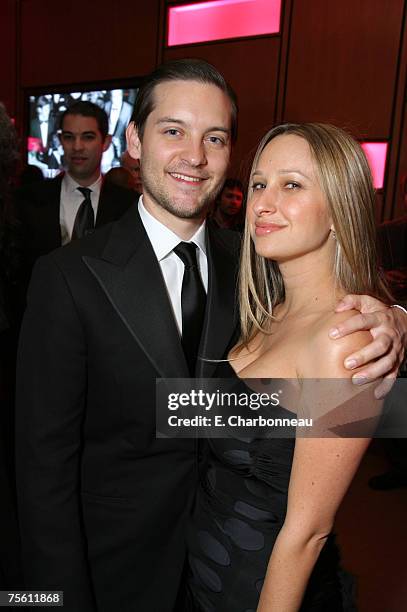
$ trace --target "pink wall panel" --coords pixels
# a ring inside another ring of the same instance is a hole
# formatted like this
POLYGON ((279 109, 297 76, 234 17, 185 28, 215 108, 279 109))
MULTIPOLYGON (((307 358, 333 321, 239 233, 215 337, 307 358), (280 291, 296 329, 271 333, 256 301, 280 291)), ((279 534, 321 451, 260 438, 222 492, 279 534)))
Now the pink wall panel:
POLYGON ((280 25, 281 0, 215 0, 217 1, 202 2, 171 7, 168 10, 168 37, 167 41, 169 46, 224 39, 267 34, 278 33, 280 25))
POLYGON ((362 146, 369 163, 373 178, 373 184, 376 189, 382 189, 384 185, 388 146, 388 142, 363 142, 362 146))

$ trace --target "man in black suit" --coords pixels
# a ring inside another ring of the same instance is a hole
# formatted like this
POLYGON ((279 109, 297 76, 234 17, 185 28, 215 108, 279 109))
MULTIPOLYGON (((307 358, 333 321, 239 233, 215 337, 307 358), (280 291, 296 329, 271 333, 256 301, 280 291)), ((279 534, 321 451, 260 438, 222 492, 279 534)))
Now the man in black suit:
POLYGON ((17 195, 18 212, 22 226, 25 276, 27 281, 37 258, 69 242, 73 237, 79 237, 83 234, 121 217, 134 200, 134 193, 114 185, 104 185, 100 169, 103 152, 110 146, 111 137, 108 133, 108 118, 103 109, 92 103, 85 101, 78 101, 71 106, 62 114, 60 125, 61 129, 60 138, 64 153, 66 172, 51 180, 23 187, 17 195), (81 215, 86 209, 90 214, 86 224, 81 226, 82 232, 75 229, 81 215))
POLYGON ((205 216, 223 183, 236 130, 236 98, 216 69, 200 60, 181 60, 158 67, 141 88, 127 133, 129 153, 141 161, 143 192, 137 207, 132 207, 120 220, 39 260, 34 273, 20 343, 17 414, 17 464, 23 560, 27 588, 64 589, 64 609, 73 612, 170 612, 175 609, 185 556, 184 533, 197 482, 197 456, 195 440, 155 438, 155 378, 209 377, 215 372, 216 360, 225 357, 236 330, 234 311, 238 234, 204 225, 205 216))
MULTIPOLYGON (((133 121, 128 131, 130 153, 142 160, 146 194, 120 220, 39 260, 33 276, 21 338, 18 402, 18 486, 25 575, 28 587, 64 589, 64 609, 72 611, 106 611, 170 612, 174 607, 185 557, 184 530, 197 479, 197 457, 195 440, 155 439, 155 378, 188 377, 195 367, 180 340, 185 337, 181 299, 184 263, 174 250, 180 242, 193 243, 206 300, 199 354, 211 359, 223 358, 235 330, 234 306, 238 235, 205 227, 205 214, 223 182, 236 129, 236 104, 234 95, 218 72, 204 62, 185 62, 172 66, 178 76, 172 81, 171 70, 164 67, 153 90, 149 81, 139 95, 133 121)), ((210 376, 216 364, 198 359, 195 372, 201 376, 210 376)))

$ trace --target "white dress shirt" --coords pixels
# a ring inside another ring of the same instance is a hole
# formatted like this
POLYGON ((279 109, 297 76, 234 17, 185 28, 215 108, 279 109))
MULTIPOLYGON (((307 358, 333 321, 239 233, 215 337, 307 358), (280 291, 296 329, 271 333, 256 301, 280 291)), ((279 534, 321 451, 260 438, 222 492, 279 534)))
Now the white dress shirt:
POLYGON ((42 144, 45 149, 47 147, 48 139, 48 121, 43 121, 41 122, 40 123, 40 128, 42 144))
MULTIPOLYGON (((61 187, 60 208, 61 243, 64 245, 70 242, 76 216, 80 206, 84 199, 84 195, 77 189, 81 186, 66 172, 63 178, 61 187)), ((96 221, 100 193, 102 182, 102 177, 100 174, 99 177, 93 184, 88 187, 91 191, 90 196, 95 219, 96 221)))
MULTIPOLYGON (((181 336, 182 334, 182 320, 181 297, 182 283, 184 271, 184 265, 182 261, 172 250, 183 240, 149 213, 145 208, 143 204, 143 196, 139 197, 138 208, 141 219, 158 261, 161 269, 172 307, 177 326, 181 336)), ((208 268, 205 239, 205 222, 203 222, 191 239, 183 242, 191 242, 197 244, 197 259, 202 281, 206 292, 208 287, 208 268)))

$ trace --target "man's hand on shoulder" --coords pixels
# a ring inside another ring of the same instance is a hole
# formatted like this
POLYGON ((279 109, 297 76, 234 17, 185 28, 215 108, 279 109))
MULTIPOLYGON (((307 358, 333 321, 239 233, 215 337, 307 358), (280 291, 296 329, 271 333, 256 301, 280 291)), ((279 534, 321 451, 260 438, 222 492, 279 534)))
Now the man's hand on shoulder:
POLYGON ((393 383, 403 359, 405 347, 407 343, 407 316, 401 309, 388 307, 380 301, 370 296, 348 295, 337 305, 336 312, 342 312, 353 309, 358 311, 358 313, 330 329, 329 334, 332 339, 338 339, 358 331, 365 330, 369 331, 374 339, 367 346, 347 356, 344 362, 345 369, 352 370, 362 367, 351 379, 358 385, 385 376, 382 384, 378 386, 375 392, 377 397, 382 397, 387 394, 393 383))

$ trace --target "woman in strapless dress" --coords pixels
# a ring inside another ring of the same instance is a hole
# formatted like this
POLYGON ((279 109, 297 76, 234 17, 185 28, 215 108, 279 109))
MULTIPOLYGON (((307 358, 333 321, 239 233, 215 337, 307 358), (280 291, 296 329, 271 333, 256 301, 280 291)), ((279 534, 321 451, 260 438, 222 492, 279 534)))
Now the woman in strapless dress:
MULTIPOLYGON (((346 421, 367 407, 370 423, 380 411, 380 402, 374 398, 374 390, 371 386, 353 401, 361 387, 350 384, 351 375, 364 375, 356 368, 349 372, 342 362, 371 341, 370 332, 360 332, 332 341, 329 332, 355 313, 347 310, 335 311, 338 302, 348 293, 370 294, 388 302, 390 296, 377 272, 375 247, 374 192, 368 163, 358 143, 340 129, 324 124, 287 124, 271 129, 260 143, 251 171, 240 273, 241 339, 230 352, 228 361, 218 364, 218 378, 236 377, 236 384, 242 393, 252 392, 243 379, 296 379, 299 400, 304 401, 305 380, 314 379, 342 379, 346 394, 346 421)), ((319 411, 320 437, 253 437, 236 434, 208 440, 208 455, 188 532, 189 572, 187 584, 189 609, 202 612, 272 612, 318 611, 337 612, 354 609, 346 578, 340 569, 339 558, 332 531, 335 515, 369 442, 369 438, 340 437, 320 425, 328 421, 319 411)), ((305 404, 322 404, 339 418, 341 402, 333 391, 317 399, 308 393, 305 404)), ((293 406, 275 407, 276 415, 293 410, 293 406)))

